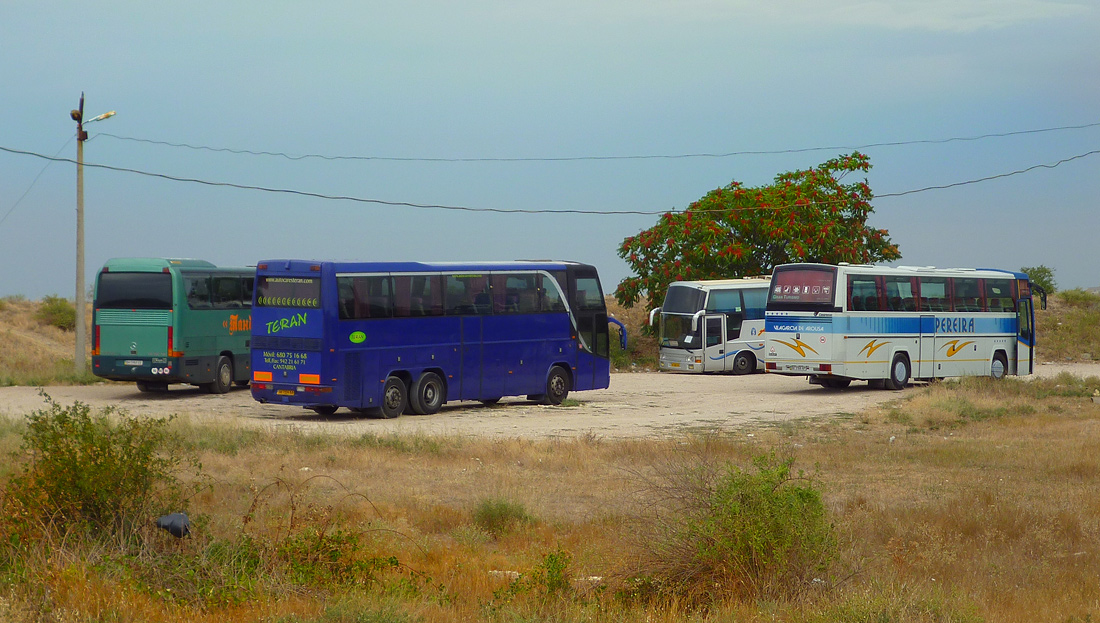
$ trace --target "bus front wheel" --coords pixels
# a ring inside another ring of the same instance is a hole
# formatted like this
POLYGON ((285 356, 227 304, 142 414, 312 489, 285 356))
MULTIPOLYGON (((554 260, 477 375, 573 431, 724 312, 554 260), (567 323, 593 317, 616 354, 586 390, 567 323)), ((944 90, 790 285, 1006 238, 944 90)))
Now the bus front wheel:
POLYGON ((413 409, 414 413, 421 415, 429 415, 437 413, 445 402, 445 389, 444 384, 440 376, 432 372, 424 372, 413 385, 409 399, 413 409))
POLYGON ((554 366, 549 372, 546 383, 546 392, 543 397, 542 403, 552 405, 560 405, 567 397, 570 390, 570 381, 569 374, 560 366, 554 366))
POLYGON ((886 388, 892 390, 900 390, 906 387, 908 383, 910 375, 909 360, 905 355, 899 353, 893 357, 890 369, 889 376, 885 381, 886 388))
POLYGON ((994 356, 992 363, 990 376, 997 380, 1003 379, 1007 372, 1007 356, 1002 352, 997 352, 994 356))
POLYGON ((403 381, 399 378, 395 376, 389 376, 384 384, 381 408, 381 413, 384 418, 394 418, 400 415, 405 410, 408 400, 407 390, 403 381))
POLYGON ((232 362, 227 356, 219 356, 216 364, 214 381, 206 386, 208 392, 215 394, 223 394, 227 393, 232 385, 234 376, 232 362))

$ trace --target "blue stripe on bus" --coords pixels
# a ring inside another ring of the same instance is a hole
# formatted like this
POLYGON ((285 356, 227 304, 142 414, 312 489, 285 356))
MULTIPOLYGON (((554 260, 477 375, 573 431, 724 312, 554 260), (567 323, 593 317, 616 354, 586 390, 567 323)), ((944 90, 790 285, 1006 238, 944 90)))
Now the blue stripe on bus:
POLYGON ((839 316, 826 319, 818 318, 766 318, 765 329, 766 333, 845 334, 937 334, 942 335, 1012 333, 1016 333, 1016 317, 1011 317, 951 316, 922 317, 918 316, 894 317, 839 316))

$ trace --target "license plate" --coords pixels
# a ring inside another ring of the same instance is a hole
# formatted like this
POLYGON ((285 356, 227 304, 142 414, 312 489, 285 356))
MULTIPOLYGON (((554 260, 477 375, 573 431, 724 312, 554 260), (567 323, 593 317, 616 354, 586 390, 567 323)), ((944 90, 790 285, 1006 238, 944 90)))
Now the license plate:
POLYGON ((285 396, 292 396, 296 393, 292 390, 281 389, 276 391, 276 395, 285 396))
POLYGON ((141 366, 145 363, 141 360, 125 360, 124 363, 125 366, 141 366))
POLYGON ((681 364, 679 363, 671 363, 671 367, 680 367, 681 364))

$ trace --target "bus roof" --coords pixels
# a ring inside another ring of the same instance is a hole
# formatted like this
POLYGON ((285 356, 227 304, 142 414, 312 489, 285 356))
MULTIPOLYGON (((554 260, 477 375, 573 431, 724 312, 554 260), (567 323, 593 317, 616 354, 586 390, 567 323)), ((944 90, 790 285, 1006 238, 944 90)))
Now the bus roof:
POLYGON ((680 287, 691 287, 701 289, 730 288, 761 286, 768 286, 770 283, 770 277, 745 277, 747 278, 688 281, 678 281, 670 283, 669 287, 679 286, 680 287))
POLYGON ((567 261, 543 260, 488 261, 466 262, 414 262, 307 260, 292 259, 260 260, 257 266, 260 270, 277 268, 286 271, 309 271, 311 266, 328 265, 338 272, 451 272, 456 270, 471 271, 553 270, 562 270, 568 267, 589 266, 582 263, 567 261))
POLYGON ((1026 273, 994 268, 939 268, 932 266, 886 266, 870 264, 841 264, 837 265, 814 263, 801 263, 799 264, 786 264, 774 267, 776 270, 800 267, 840 269, 849 274, 901 275, 912 276, 963 277, 987 278, 996 277, 1005 278, 1028 279, 1026 273))
POLYGON ((104 265, 102 270, 110 272, 162 272, 165 268, 174 269, 192 269, 222 271, 254 271, 252 267, 219 267, 208 261, 190 258, 161 258, 125 257, 109 259, 104 265))

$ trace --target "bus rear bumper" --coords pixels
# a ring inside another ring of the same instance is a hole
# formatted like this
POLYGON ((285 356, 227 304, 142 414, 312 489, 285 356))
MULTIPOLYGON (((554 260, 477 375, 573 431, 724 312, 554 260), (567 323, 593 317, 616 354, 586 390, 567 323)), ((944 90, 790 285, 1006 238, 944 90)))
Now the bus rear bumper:
POLYGON ((178 358, 168 357, 125 357, 100 355, 92 357, 92 371, 95 375, 109 380, 120 381, 140 381, 174 383, 189 383, 193 381, 186 376, 181 362, 178 358))
POLYGON ((251 386, 252 398, 261 403, 282 404, 306 407, 336 404, 336 396, 332 386, 325 386, 282 384, 252 381, 251 386))

